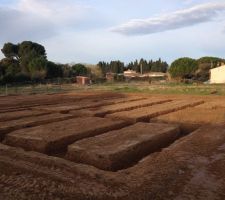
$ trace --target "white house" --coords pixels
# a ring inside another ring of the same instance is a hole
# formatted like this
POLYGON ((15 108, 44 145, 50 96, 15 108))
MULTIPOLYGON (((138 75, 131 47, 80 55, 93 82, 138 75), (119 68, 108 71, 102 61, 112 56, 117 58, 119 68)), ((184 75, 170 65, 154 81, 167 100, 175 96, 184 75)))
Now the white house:
POLYGON ((210 79, 210 83, 225 83, 225 65, 222 65, 222 66, 215 68, 211 69, 210 72, 211 74, 210 79))

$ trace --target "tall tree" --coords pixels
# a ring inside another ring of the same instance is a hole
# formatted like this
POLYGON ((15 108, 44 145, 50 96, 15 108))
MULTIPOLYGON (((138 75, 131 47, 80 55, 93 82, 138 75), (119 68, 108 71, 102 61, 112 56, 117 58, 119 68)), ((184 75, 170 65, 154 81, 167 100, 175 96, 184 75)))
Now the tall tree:
POLYGON ((88 71, 86 67, 82 64, 76 64, 72 66, 72 74, 75 76, 86 76, 88 73, 88 71))
POLYGON ((180 58, 174 61, 171 65, 169 72, 173 78, 179 78, 183 79, 184 78, 192 78, 195 72, 198 68, 198 65, 196 60, 191 58, 185 57, 184 58, 180 58))

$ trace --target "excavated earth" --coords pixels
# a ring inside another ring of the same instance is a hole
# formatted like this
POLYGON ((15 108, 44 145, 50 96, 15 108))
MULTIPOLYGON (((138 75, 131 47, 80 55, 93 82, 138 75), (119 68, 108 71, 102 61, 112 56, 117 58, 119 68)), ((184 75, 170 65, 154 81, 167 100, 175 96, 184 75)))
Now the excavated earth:
POLYGON ((37 200, 41 199, 52 200, 87 200, 121 200, 165 200, 169 199, 182 200, 215 200, 225 200, 225 97, 211 96, 161 95, 125 94, 102 92, 85 92, 48 95, 37 95, 0 97, 0 200, 37 200))

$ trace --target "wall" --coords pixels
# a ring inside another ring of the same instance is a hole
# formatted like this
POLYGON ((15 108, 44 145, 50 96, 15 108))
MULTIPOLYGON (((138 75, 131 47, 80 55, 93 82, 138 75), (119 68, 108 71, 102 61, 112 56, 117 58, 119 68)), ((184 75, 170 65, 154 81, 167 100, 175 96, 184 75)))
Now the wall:
POLYGON ((225 64, 224 66, 218 67, 211 70, 211 74, 210 83, 225 83, 225 64))

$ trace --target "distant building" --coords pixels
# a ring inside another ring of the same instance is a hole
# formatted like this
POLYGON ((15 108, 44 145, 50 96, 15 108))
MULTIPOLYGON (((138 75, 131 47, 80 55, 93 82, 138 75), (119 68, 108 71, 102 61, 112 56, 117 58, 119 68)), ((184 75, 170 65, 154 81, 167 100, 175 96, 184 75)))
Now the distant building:
POLYGON ((109 81, 114 81, 115 77, 116 74, 111 72, 107 72, 109 73, 106 73, 106 80, 109 81))
POLYGON ((167 76, 167 74, 162 72, 152 72, 148 74, 150 78, 151 77, 159 77, 157 78, 161 77, 162 77, 162 78, 167 76))
POLYGON ((139 75, 136 71, 132 70, 128 69, 130 70, 124 71, 124 76, 127 77, 137 77, 139 75))
POLYGON ((210 83, 225 83, 225 65, 222 65, 222 66, 211 69, 210 72, 211 76, 210 74, 210 83))
POLYGON ((77 84, 83 85, 87 85, 91 83, 91 81, 89 77, 81 76, 77 76, 76 79, 77 84))

